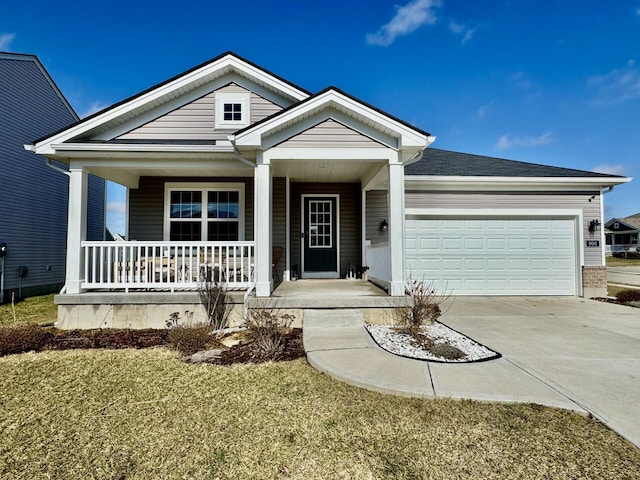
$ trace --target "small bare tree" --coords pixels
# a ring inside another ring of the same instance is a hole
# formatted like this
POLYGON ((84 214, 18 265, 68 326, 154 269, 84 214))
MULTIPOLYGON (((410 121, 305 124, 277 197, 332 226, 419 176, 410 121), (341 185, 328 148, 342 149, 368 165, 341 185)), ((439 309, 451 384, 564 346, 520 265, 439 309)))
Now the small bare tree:
POLYGON ((414 280, 410 276, 405 285, 406 293, 412 298, 412 306, 406 308, 400 315, 400 319, 398 329, 402 332, 417 338, 419 336, 421 326, 430 325, 439 318, 442 313, 440 305, 449 298, 450 294, 446 292, 439 292, 435 287, 433 283, 427 283, 423 280, 414 280))
POLYGON ((199 297, 207 315, 208 321, 216 337, 221 337, 223 329, 228 326, 228 320, 231 309, 231 306, 225 284, 216 280, 215 276, 203 269, 200 273, 198 289, 199 297))
POLYGON ((291 326, 296 316, 288 313, 283 313, 276 307, 266 305, 262 308, 252 308, 247 310, 247 314, 244 322, 247 329, 248 337, 255 347, 255 356, 260 360, 275 360, 284 352, 286 345, 286 337, 292 331, 291 326))

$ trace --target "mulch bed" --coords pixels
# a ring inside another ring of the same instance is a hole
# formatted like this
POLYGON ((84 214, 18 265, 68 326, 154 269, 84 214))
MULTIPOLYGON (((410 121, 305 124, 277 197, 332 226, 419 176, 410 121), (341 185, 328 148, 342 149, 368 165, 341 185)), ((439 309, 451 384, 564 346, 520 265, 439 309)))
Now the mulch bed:
POLYGON ((640 308, 640 302, 622 302, 616 299, 617 298, 599 297, 594 297, 591 299, 602 302, 615 304, 632 307, 636 308, 640 308))
MULTIPOLYGON (((9 328, 0 332, 0 356, 31 351, 83 349, 103 348, 108 349, 167 347, 174 347, 170 341, 170 329, 145 329, 141 330, 127 329, 58 330, 54 328, 42 327, 33 324, 9 328)), ((207 362, 220 365, 230 365, 236 363, 261 363, 269 361, 283 362, 302 358, 306 356, 303 345, 301 329, 294 329, 284 336, 283 347, 276 355, 267 357, 258 349, 254 343, 246 341, 223 350, 220 356, 207 362)))
POLYGON ((235 363, 263 363, 269 361, 274 361, 278 362, 295 360, 306 356, 303 345, 301 329, 295 329, 284 336, 284 343, 282 351, 270 358, 264 357, 254 344, 249 342, 235 345, 225 350, 223 350, 219 358, 213 359, 208 362, 219 365, 231 365, 235 363))
POLYGON ((55 330, 53 333, 53 338, 47 346, 48 349, 55 350, 81 349, 84 348, 107 348, 111 349, 134 348, 148 348, 158 346, 167 346, 169 330, 161 329, 145 329, 141 330, 125 329, 96 329, 92 330, 55 330))

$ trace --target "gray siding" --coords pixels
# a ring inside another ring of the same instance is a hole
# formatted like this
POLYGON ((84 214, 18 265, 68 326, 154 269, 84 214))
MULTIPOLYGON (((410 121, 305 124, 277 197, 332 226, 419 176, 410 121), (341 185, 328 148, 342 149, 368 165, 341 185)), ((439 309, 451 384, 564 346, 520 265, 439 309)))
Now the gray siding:
POLYGON ((281 147, 296 148, 310 148, 332 146, 336 147, 367 148, 381 147, 381 144, 362 134, 331 119, 329 119, 303 132, 280 144, 281 147))
POLYGON ((349 264, 360 266, 362 262, 361 243, 361 187, 359 183, 341 183, 337 184, 331 183, 316 184, 312 183, 291 183, 291 263, 298 266, 298 272, 301 273, 301 242, 300 238, 301 226, 301 194, 340 194, 340 277, 345 278, 349 264))
POLYGON ((130 240, 149 241, 163 241, 164 202, 165 194, 165 183, 170 182, 224 183, 225 182, 234 183, 245 182, 245 241, 253 240, 253 198, 254 182, 253 178, 242 177, 238 178, 232 177, 140 177, 139 189, 130 189, 129 194, 129 236, 130 240))
POLYGON ((372 190, 366 192, 366 239, 371 241, 372 245, 388 241, 388 232, 380 232, 380 224, 383 220, 390 221, 388 213, 387 190, 372 190))
MULTIPOLYGON (((6 54, 0 54, 0 173, 0 203, 2 210, 0 217, 0 242, 8 244, 8 253, 5 259, 5 301, 11 301, 11 292, 21 286, 23 296, 58 291, 64 283, 65 271, 68 192, 68 177, 46 166, 45 159, 23 149, 23 145, 76 121, 77 117, 37 59, 33 56, 6 54), (15 272, 20 265, 28 268, 28 275, 19 282, 15 272)), ((96 234, 93 221, 95 217, 102 217, 97 221, 103 226, 104 204, 104 185, 100 191, 95 179, 91 179, 90 215, 88 225, 89 236, 96 234)))
MULTIPOLYGON (((231 129, 215 129, 215 97, 217 92, 226 93, 248 92, 247 90, 235 84, 231 84, 206 95, 121 136, 117 139, 130 140, 224 140, 235 130, 231 129)), ((251 92, 250 122, 254 123, 269 115, 281 110, 281 107, 251 92)))
MULTIPOLYGON (((593 219, 600 219, 600 205, 599 192, 559 193, 514 192, 508 193, 467 193, 461 192, 451 193, 407 191, 405 195, 405 208, 442 208, 471 209, 493 208, 505 209, 512 208, 542 210, 565 209, 583 209, 583 234, 585 240, 590 239, 600 240, 600 231, 593 237, 588 230, 589 222, 593 219), (592 195, 596 196, 590 201, 592 195)), ((588 247, 584 246, 585 266, 602 265, 602 241, 600 248, 588 247)))
POLYGON ((272 196, 273 200, 272 211, 272 247, 280 246, 283 247, 283 254, 276 268, 280 279, 282 280, 284 271, 286 266, 286 185, 286 179, 281 177, 277 177, 273 179, 273 191, 272 196))
POLYGON ((88 180, 87 215, 87 240, 92 241, 99 241, 105 239, 106 220, 105 215, 106 189, 106 184, 105 180, 94 175, 89 175, 88 180))

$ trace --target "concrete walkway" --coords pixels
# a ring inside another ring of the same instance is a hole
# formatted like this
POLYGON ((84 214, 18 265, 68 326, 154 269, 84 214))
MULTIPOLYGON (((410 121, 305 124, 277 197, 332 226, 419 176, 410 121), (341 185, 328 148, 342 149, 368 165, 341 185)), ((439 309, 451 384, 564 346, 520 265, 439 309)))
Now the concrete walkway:
POLYGON ((640 418, 637 413, 640 406, 640 310, 572 297, 499 297, 457 297, 440 320, 502 354, 503 358, 485 362, 461 364, 444 364, 401 358, 385 352, 374 343, 364 329, 362 317, 357 310, 305 310, 303 336, 309 362, 316 368, 350 384, 381 392, 411 396, 464 398, 488 401, 535 403, 591 414, 640 447, 640 418))

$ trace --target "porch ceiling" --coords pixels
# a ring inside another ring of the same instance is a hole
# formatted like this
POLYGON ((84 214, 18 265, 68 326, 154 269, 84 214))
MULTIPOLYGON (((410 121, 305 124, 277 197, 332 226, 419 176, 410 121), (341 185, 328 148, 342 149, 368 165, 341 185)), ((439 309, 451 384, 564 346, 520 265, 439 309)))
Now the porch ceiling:
POLYGON ((385 163, 377 161, 361 161, 357 162, 345 160, 326 160, 310 161, 272 161, 273 172, 271 173, 276 177, 290 177, 291 181, 302 182, 338 182, 359 182, 364 180, 370 172, 378 170, 385 163))

